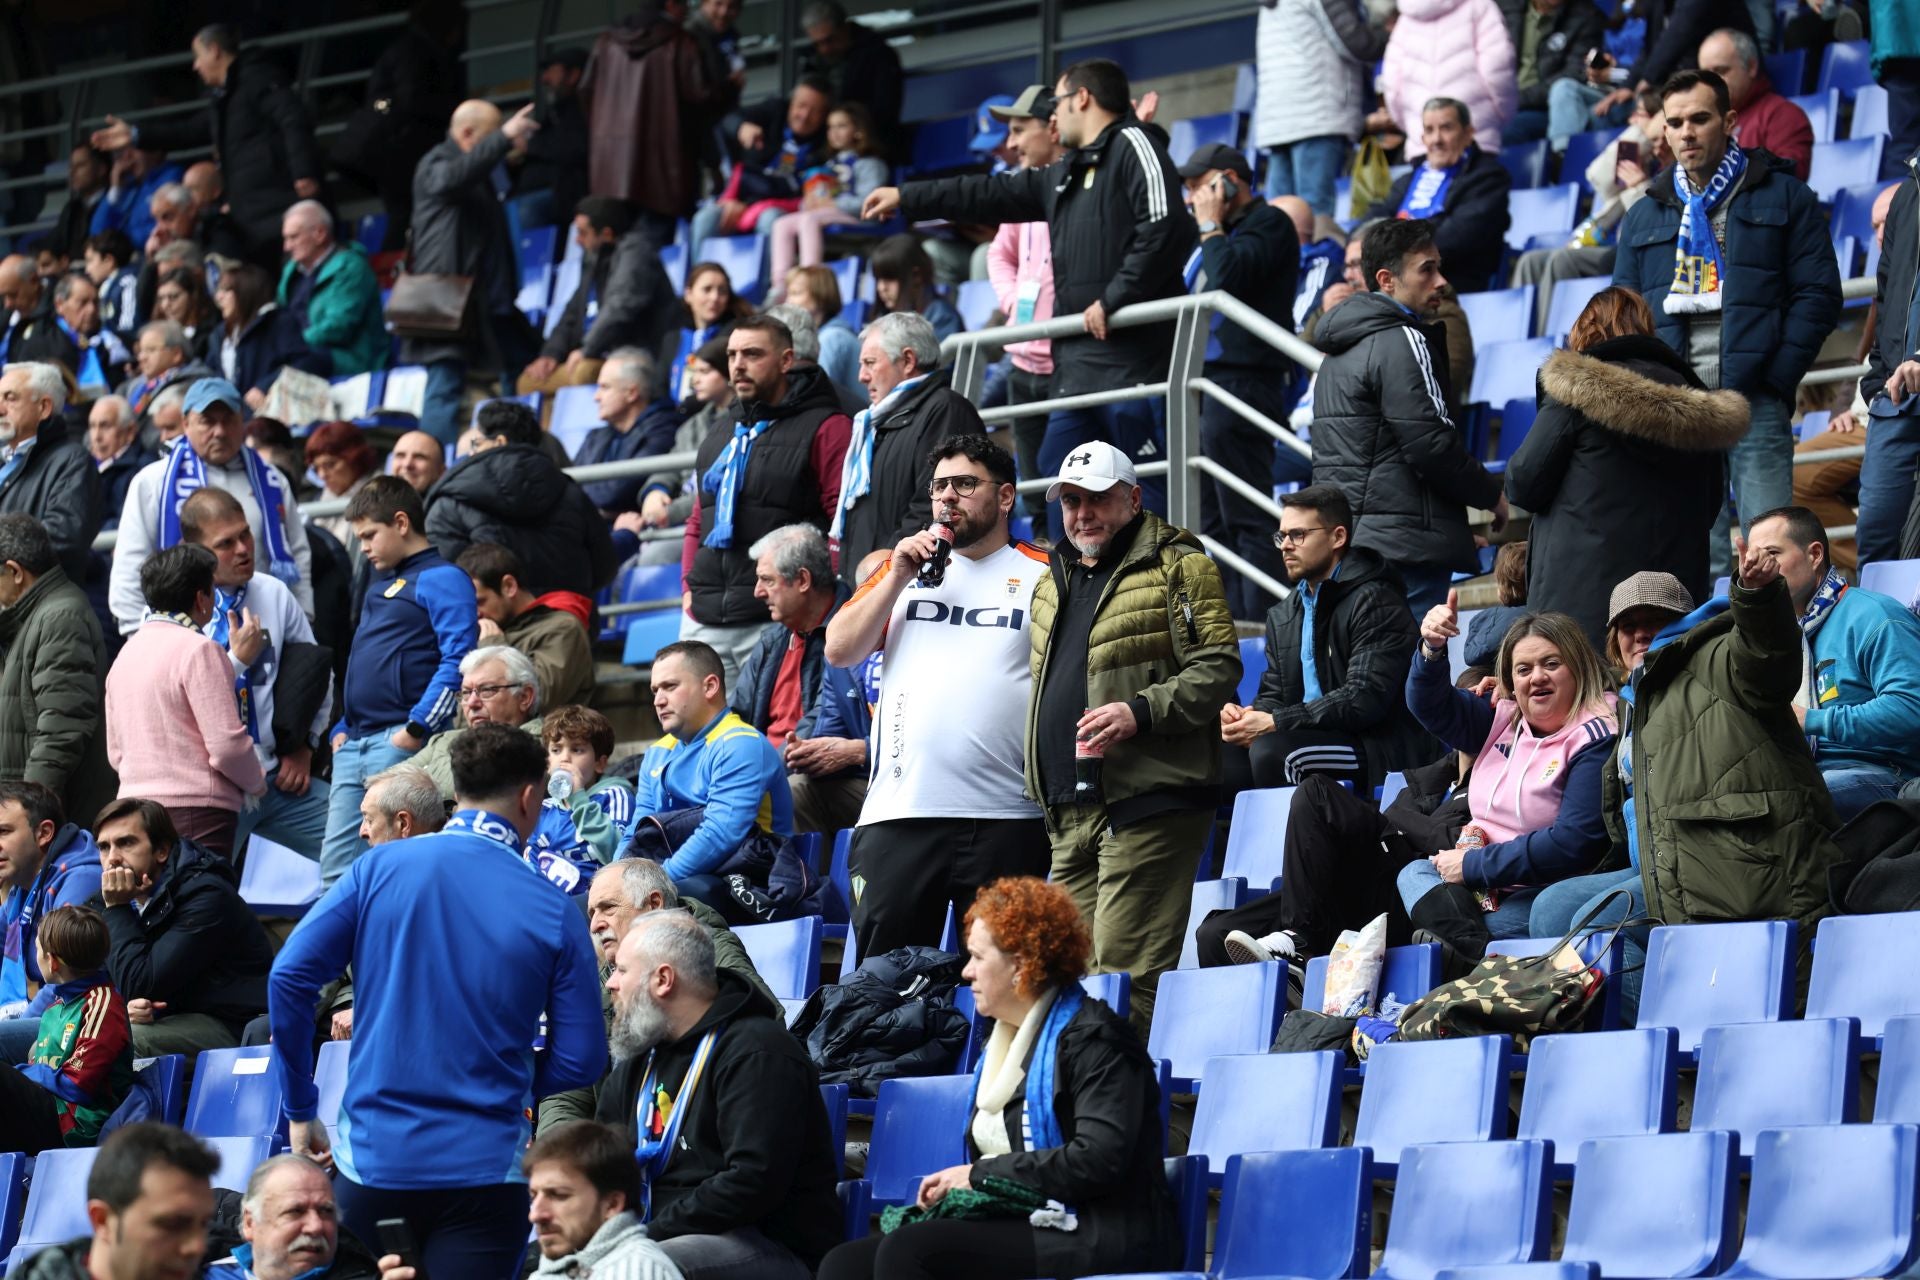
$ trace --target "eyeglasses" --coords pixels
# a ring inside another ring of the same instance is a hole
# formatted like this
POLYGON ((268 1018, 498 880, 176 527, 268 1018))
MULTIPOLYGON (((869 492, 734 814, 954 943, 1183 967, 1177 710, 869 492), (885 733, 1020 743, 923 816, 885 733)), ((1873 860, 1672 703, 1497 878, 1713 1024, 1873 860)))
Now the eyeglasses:
POLYGON ((1304 543, 1313 533, 1325 530, 1326 526, 1316 526, 1301 529, 1289 530, 1280 530, 1273 535, 1273 542, 1276 547, 1283 547, 1294 544, 1304 543))
POLYGON ((483 700, 490 700, 505 691, 524 687, 520 682, 502 683, 468 687, 463 685, 458 691, 462 699, 479 698, 483 700))
POLYGON ((951 476, 934 478, 929 485, 929 496, 939 497, 946 489, 951 488, 957 495, 963 497, 972 495, 983 481, 981 477, 970 475, 951 476))

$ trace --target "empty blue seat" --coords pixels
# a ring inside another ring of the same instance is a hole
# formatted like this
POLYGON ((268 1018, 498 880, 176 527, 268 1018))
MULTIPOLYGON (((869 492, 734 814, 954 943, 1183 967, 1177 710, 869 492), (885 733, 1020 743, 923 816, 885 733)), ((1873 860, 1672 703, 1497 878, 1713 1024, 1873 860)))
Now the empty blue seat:
POLYGON ((55 1148, 35 1157, 18 1236, 18 1246, 31 1249, 92 1234, 88 1218, 86 1185, 96 1153, 95 1148, 55 1148))
POLYGON ((1581 190, 1577 183, 1566 182, 1550 187, 1511 190, 1508 199, 1510 225, 1506 235, 1506 244, 1516 252, 1524 251, 1533 236, 1548 233, 1570 233, 1576 224, 1581 190))
POLYGON ((136 1063, 136 1070, 144 1081, 151 1086, 160 1099, 161 1113, 157 1118, 178 1126, 184 1118, 187 1090, 186 1056, 182 1054, 168 1054, 146 1060, 144 1064, 136 1063))
POLYGON ((1230 909, 1239 905, 1246 887, 1244 879, 1197 880, 1192 888, 1187 928, 1183 938, 1182 950, 1178 968, 1185 970, 1198 968, 1196 929, 1211 911, 1230 909))
POLYGON ((1128 1016, 1130 1010, 1131 976, 1126 972, 1088 975, 1081 979, 1081 987, 1087 995, 1102 1002, 1123 1017, 1128 1016))
POLYGON ((1544 185, 1546 180, 1549 145, 1545 138, 1528 143, 1508 143, 1497 153, 1497 157, 1510 176, 1513 188, 1536 188, 1544 185))
POLYGON ((221 1136, 202 1139, 220 1156, 220 1164, 212 1179, 212 1185, 217 1188, 243 1192, 255 1168, 272 1154, 274 1141, 266 1137, 233 1137, 221 1136))
POLYGON ((1375 1280, 1427 1280, 1445 1266, 1498 1265, 1543 1260, 1551 1242, 1549 1205, 1552 1187, 1549 1144, 1537 1141, 1449 1142, 1407 1148, 1401 1163, 1385 1247, 1375 1280))
POLYGON ((1466 315, 1475 349, 1495 343, 1526 340, 1531 334, 1536 288, 1530 284, 1513 288, 1458 294, 1458 301, 1466 315))
POLYGON ((751 235, 713 236, 703 242, 702 255, 705 260, 715 262, 724 269, 735 293, 756 303, 765 293, 765 241, 759 235, 751 235))
POLYGON ((1808 118, 1813 131, 1813 140, 1817 143, 1828 143, 1834 140, 1840 109, 1840 94, 1837 88, 1829 88, 1813 94, 1798 96, 1789 96, 1788 100, 1801 108, 1808 118))
POLYGON ((1550 300, 1546 336, 1558 338, 1569 333, 1574 323, 1595 295, 1612 284, 1611 275, 1561 280, 1555 286, 1550 300))
POLYGON ((1920 1123, 1920 1016, 1890 1017, 1884 1028, 1875 1101, 1874 1120, 1878 1123, 1920 1123))
POLYGON ((1243 672, 1236 694, 1236 699, 1241 706, 1249 706, 1258 695, 1260 681, 1266 670, 1266 650, 1264 637, 1244 637, 1239 643, 1243 672))
POLYGON ((1352 1144, 1371 1149, 1376 1166, 1389 1172, 1402 1161, 1402 1151, 1426 1143, 1483 1142, 1508 1135, 1507 1095, 1510 1072, 1509 1038, 1502 1035, 1419 1042, 1386 1042, 1372 1048, 1352 1144))
POLYGON ((1174 1092, 1196 1092, 1208 1061, 1225 1055, 1266 1053, 1279 1025, 1285 992, 1285 966, 1277 962, 1216 968, 1168 971, 1160 976, 1147 1047, 1150 1056, 1170 1062, 1174 1092))
POLYGON ((1508 400, 1502 411, 1497 445, 1491 470, 1500 471, 1508 464, 1529 433, 1537 414, 1537 401, 1532 397, 1508 400))
POLYGON ((1568 1176, 1587 1140, 1666 1133, 1675 1127, 1677 1050, 1672 1028, 1647 1028, 1634 1030, 1561 1034, 1538 1037, 1530 1045, 1526 1083, 1515 1137, 1552 1140, 1562 1176, 1568 1176))
POLYGON ((955 304, 967 331, 976 331, 990 327, 993 315, 999 304, 993 283, 989 280, 969 280, 961 283, 958 289, 955 304))
POLYGON ((28 1157, 20 1153, 0 1154, 0 1255, 9 1252, 14 1248, 19 1232, 19 1226, 26 1196, 28 1157))
POLYGON ((1762 1132, 1755 1151, 1744 1238, 1738 1258, 1725 1276, 1793 1280, 1851 1276, 1888 1276, 1900 1271, 1913 1259, 1916 1206, 1916 1166, 1920 1164, 1920 1128, 1905 1124, 1787 1128, 1762 1132))
POLYGON ((369 256, 379 253, 384 242, 389 219, 385 212, 376 212, 363 215, 356 224, 356 240, 369 256))
MULTIPOLYGON (((1381 974, 1376 1008, 1408 1004, 1429 991, 1440 982, 1439 946, 1429 943, 1387 948, 1381 974)), ((1313 957, 1305 967, 1301 1008, 1319 1009, 1324 995, 1327 957, 1313 957)))
POLYGON ((1395 771, 1386 775, 1382 785, 1379 800, 1379 808, 1384 812, 1408 786, 1404 772, 1395 771))
POLYGON ((682 615, 679 607, 671 607, 630 616, 625 633, 622 661, 626 666, 643 666, 649 664, 659 649, 678 640, 682 615))
POLYGON ((323 889, 318 862, 254 833, 250 838, 239 888, 241 896, 258 915, 298 919, 320 898, 323 889))
POLYGON ((1739 1135, 1741 1155, 1751 1156, 1760 1131, 1791 1126, 1849 1123, 1856 1117, 1859 1037, 1857 1020, 1849 1018, 1715 1026, 1705 1029, 1690 1125, 1694 1128, 1732 1131, 1739 1135))
MULTIPOLYGON (((1888 1019, 1920 1013, 1920 912, 1829 916, 1818 925, 1805 1017, 1811 1020, 1852 1016, 1858 1019, 1862 1036, 1876 1041, 1886 1033, 1888 1019)), ((1861 575, 1867 590, 1886 590, 1875 584, 1875 570, 1909 565, 1920 581, 1920 561, 1871 563, 1861 575)))
POLYGON ((820 1085, 820 1092, 829 1123, 830 1149, 833 1154, 836 1176, 843 1168, 850 1092, 850 1086, 843 1082, 820 1085))
POLYGON ((1856 90, 1874 83, 1872 72, 1870 42, 1863 39, 1854 41, 1834 42, 1826 46, 1822 54, 1816 88, 1817 92, 1835 88, 1845 97, 1851 98, 1856 90))
POLYGON ((1560 176, 1562 183, 1574 183, 1584 192, 1591 194, 1592 189, 1586 178, 1587 167, 1621 134, 1622 129, 1609 128, 1570 135, 1562 157, 1560 176))
POLYGON ((1276 890, 1281 877, 1287 819, 1295 788, 1281 787, 1242 791, 1235 799, 1232 823, 1222 873, 1225 878, 1244 878, 1251 896, 1257 897, 1276 890))
POLYGON ((1876 180, 1844 187, 1834 194, 1831 222, 1831 231, 1834 238, 1852 237, 1857 245, 1864 246, 1873 242, 1874 236, 1871 213, 1872 206, 1884 184, 1876 180))
POLYGON ((596 387, 591 385, 564 387, 555 393, 548 429, 566 450, 570 459, 577 455, 588 434, 603 423, 595 399, 596 387))
POLYGON ((870 1203, 885 1205, 911 1202, 923 1176, 966 1161, 964 1137, 972 1101, 974 1081, 970 1074, 944 1077, 898 1077, 882 1081, 877 1093, 865 1181, 870 1189, 870 1203))
POLYGON ((316 1116, 325 1125, 330 1138, 337 1132, 341 1104, 347 1080, 347 1071, 351 1048, 351 1040, 337 1041, 331 1040, 322 1045, 316 1058, 314 1077, 318 1098, 316 1116))
MULTIPOLYGON (((1590 1030, 1613 1030, 1619 1026, 1619 980, 1616 974, 1621 966, 1622 943, 1608 930, 1596 930, 1577 939, 1574 945, 1582 960, 1602 974, 1604 984, 1601 996, 1590 1010, 1585 1025, 1590 1030)), ((1489 943, 1487 953, 1523 957, 1544 955, 1559 947, 1561 938, 1500 938, 1489 943)))
POLYGON ((1476 346, 1476 362, 1468 401, 1472 404, 1503 406, 1510 400, 1535 398, 1537 371, 1555 348, 1552 336, 1476 346))
POLYGON ((1228 1160, 1213 1258, 1214 1274, 1222 1280, 1277 1275, 1328 1280, 1365 1273, 1368 1259, 1372 1171, 1367 1151, 1355 1147, 1317 1150, 1285 1150, 1234 1155, 1228 1160))
POLYGON ((1681 1052, 1696 1054, 1707 1026, 1779 1020, 1792 1014, 1791 986, 1796 927, 1790 920, 1656 927, 1648 943, 1637 1025, 1675 1027, 1681 1052))
POLYGON ((1232 146, 1236 143, 1239 120, 1231 111, 1176 121, 1170 126, 1168 149, 1176 164, 1185 164, 1200 147, 1215 144, 1232 146))
POLYGON ((1327 1051, 1310 1053, 1257 1054, 1217 1057, 1206 1064, 1206 1086, 1197 1100, 1187 1152, 1206 1157, 1210 1178, 1218 1183, 1230 1157, 1245 1153, 1324 1147, 1337 1145, 1342 1078, 1340 1054, 1327 1051))
POLYGON ((270 1045, 202 1051, 197 1062, 184 1121, 186 1131, 205 1137, 271 1137, 282 1131, 282 1092, 270 1045))
POLYGON ((1797 96, 1804 86, 1807 57, 1805 48, 1801 48, 1763 56, 1764 69, 1776 92, 1787 97, 1797 96))
POLYGON ((1874 182, 1878 174, 1882 150, 1886 141, 1885 135, 1877 135, 1814 144, 1810 171, 1807 184, 1822 202, 1831 201, 1841 188, 1874 182))
POLYGON ((1911 605, 1920 589, 1920 560, 1898 560, 1869 563, 1861 571, 1861 584, 1864 589, 1891 595, 1911 605))
POLYGON ((660 248, 658 252, 659 261, 671 285, 676 293, 684 292, 685 277, 688 266, 688 249, 684 243, 673 243, 660 248))
POLYGON ((832 844, 827 880, 822 893, 823 915, 827 937, 848 937, 853 897, 849 857, 853 829, 836 831, 832 844))
POLYGON ((1696 1130, 1689 1133, 1595 1139, 1582 1144, 1561 1258, 1597 1267, 1606 1276, 1690 1277, 1718 1274, 1732 1254, 1737 1230, 1735 1137, 1731 1133, 1696 1130))
POLYGON ((1886 134, 1890 132, 1888 116, 1888 97, 1886 89, 1876 84, 1868 84, 1857 89, 1854 99, 1854 106, 1848 134, 1849 138, 1860 138, 1875 134, 1886 134))
POLYGON ((735 927, 734 931, 759 973, 777 997, 785 999, 807 999, 819 985, 822 917, 809 915, 783 922, 735 927))
MULTIPOLYGON (((853 255, 824 263, 834 273, 841 297, 843 311, 861 300, 859 295, 863 260, 853 255)), ((860 327, 856 319, 849 319, 849 323, 857 332, 860 327)))

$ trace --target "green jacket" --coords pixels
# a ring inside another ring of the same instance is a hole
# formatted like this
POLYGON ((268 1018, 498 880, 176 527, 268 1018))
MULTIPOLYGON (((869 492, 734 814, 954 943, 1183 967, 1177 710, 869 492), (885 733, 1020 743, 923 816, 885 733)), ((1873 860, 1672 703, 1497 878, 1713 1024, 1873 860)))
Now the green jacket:
MULTIPOLYGON (((332 377, 343 378, 386 367, 391 342, 385 327, 379 284, 362 247, 356 243, 341 244, 322 264, 306 309, 303 337, 310 347, 327 349, 333 357, 332 377)), ((298 265, 288 260, 280 279, 277 300, 282 307, 287 307, 298 265)))
MULTIPOLYGON (((1617 741, 1630 744, 1640 864, 1649 915, 1668 924, 1783 918, 1799 921, 1803 941, 1829 909, 1828 869, 1841 855, 1832 835, 1838 824, 1827 790, 1790 706, 1802 680, 1802 639, 1786 583, 1781 579, 1755 591, 1734 586, 1730 605, 1650 654, 1634 683, 1630 723, 1617 741)), ((1604 815, 1619 848, 1626 847, 1617 747, 1604 779, 1604 815)))
POLYGON ((117 793, 117 782, 106 759, 103 717, 103 680, 108 667, 100 625, 87 597, 57 565, 38 578, 17 603, 0 614, 0 779, 40 782, 60 796, 71 820, 85 827, 117 793))
MULTIPOLYGON (((1127 702, 1148 713, 1137 735, 1108 749, 1102 771, 1104 798, 1109 805, 1164 789, 1217 786, 1220 776, 1219 708, 1234 695, 1242 672, 1238 641, 1219 571, 1192 535, 1144 511, 1142 527, 1103 592, 1089 639, 1088 705, 1127 702)), ((1050 553, 1050 573, 1036 584, 1031 604, 1032 686, 1026 735, 1026 784, 1029 796, 1040 797, 1038 712, 1067 559, 1078 554, 1064 541, 1050 553)))

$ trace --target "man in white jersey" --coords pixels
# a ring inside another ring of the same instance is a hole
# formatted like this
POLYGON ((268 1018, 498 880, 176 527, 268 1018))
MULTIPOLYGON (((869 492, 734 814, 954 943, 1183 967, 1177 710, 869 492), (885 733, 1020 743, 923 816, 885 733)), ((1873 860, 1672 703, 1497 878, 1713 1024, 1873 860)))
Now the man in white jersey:
POLYGON ((860 956, 877 955, 901 946, 937 944, 948 904, 961 916, 981 887, 1006 875, 1045 876, 1051 852, 1039 808, 1025 796, 1023 739, 1031 682, 1029 602, 1035 583, 1046 573, 1046 557, 1037 547, 1009 540, 1008 519, 1015 503, 1015 464, 1005 451, 980 434, 962 434, 934 446, 931 490, 934 518, 953 530, 953 551, 937 587, 919 581, 920 568, 934 555, 937 539, 926 530, 899 541, 885 567, 866 580, 828 625, 826 661, 850 668, 878 650, 885 654, 873 726, 871 780, 849 853, 854 889, 853 928, 860 956))

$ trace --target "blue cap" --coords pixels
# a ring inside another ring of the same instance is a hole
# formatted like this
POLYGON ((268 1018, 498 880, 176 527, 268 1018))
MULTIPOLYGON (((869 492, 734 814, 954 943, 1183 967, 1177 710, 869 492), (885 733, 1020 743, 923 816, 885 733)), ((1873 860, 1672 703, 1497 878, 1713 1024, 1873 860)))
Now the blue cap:
POLYGON ((206 377, 196 381, 189 386, 184 401, 183 410, 188 413, 203 412, 213 404, 223 403, 243 416, 247 411, 243 398, 234 384, 224 378, 206 377))
POLYGON ((969 150, 975 153, 984 153, 994 151, 1004 144, 1008 135, 1008 129, 1005 121, 993 113, 993 108, 1007 109, 1014 106, 1016 100, 1010 95, 996 95, 983 100, 976 112, 976 133, 969 143, 969 150))

